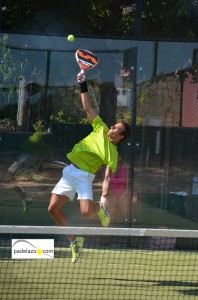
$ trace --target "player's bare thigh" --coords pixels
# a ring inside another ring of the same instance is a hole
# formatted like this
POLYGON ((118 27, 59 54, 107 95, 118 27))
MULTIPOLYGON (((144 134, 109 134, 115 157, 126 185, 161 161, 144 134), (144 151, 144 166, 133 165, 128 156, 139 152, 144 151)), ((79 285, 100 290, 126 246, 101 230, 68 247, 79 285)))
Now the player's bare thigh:
POLYGON ((63 195, 59 195, 52 193, 48 209, 49 211, 54 210, 60 210, 67 201, 69 200, 67 196, 63 195))
POLYGON ((80 210, 81 214, 85 217, 91 217, 95 215, 96 215, 99 210, 99 205, 95 204, 92 200, 86 199, 82 199, 84 200, 79 200, 80 202, 80 210))

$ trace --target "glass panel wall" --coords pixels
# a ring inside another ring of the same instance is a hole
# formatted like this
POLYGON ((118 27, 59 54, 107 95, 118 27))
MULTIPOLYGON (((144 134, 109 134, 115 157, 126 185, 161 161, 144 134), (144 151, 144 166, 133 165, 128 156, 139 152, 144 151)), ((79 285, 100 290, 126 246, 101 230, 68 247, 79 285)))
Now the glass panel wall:
MULTIPOLYGON (((3 0, 1 4, 0 43, 0 154, 1 169, 0 179, 2 183, 1 220, 2 224, 54 225, 53 220, 48 216, 47 209, 51 191, 61 176, 62 165, 53 161, 63 161, 67 163, 66 154, 76 142, 92 131, 82 107, 76 76, 80 70, 75 58, 75 50, 85 48, 93 51, 99 56, 99 65, 86 73, 90 95, 99 114, 109 126, 122 119, 131 124, 132 132, 131 138, 118 146, 119 154, 126 170, 125 191, 111 206, 112 226, 197 228, 198 195, 197 154, 198 150, 197 85, 198 44, 197 39, 197 2, 191 0, 188 6, 186 1, 167 1, 161 5, 156 1, 110 1, 61 1, 55 6, 53 1, 33 1, 29 0, 19 3, 3 0), (68 42, 67 35, 72 33, 76 36, 74 42, 68 42)), ((86 220, 81 217, 77 201, 65 208, 73 224, 99 225, 97 218, 86 220)), ((104 168, 100 168, 94 182, 94 196, 96 201, 100 199, 104 168)))
MULTIPOLYGON (((99 56, 99 65, 86 73, 90 95, 98 112, 109 127, 117 121, 123 119, 131 123, 135 63, 137 48, 137 42, 128 40, 96 39, 77 38, 72 44, 64 37, 11 34, 1 34, 1 40, 2 62, 0 71, 2 78, 2 88, 0 114, 2 122, 1 133, 1 170, 6 173, 6 182, 2 193, 7 202, 3 208, 7 210, 9 201, 11 207, 16 205, 19 212, 28 209, 20 206, 20 202, 25 198, 29 204, 28 213, 32 213, 36 207, 44 214, 45 218, 39 221, 46 224, 54 224, 47 212, 47 206, 52 188, 58 182, 60 175, 60 165, 53 161, 63 161, 67 163, 66 153, 70 151, 74 144, 90 132, 91 128, 87 121, 86 115, 82 107, 76 75, 80 70, 75 58, 75 49, 81 49, 86 45, 99 56), (43 193, 38 192, 42 181, 45 187, 43 193), (14 195, 17 200, 13 203, 9 195, 14 195), (40 134, 39 138, 35 136, 35 132, 40 134), (4 94, 5 89, 9 97, 4 94), (8 188, 10 194, 5 193, 8 188), (33 188, 33 182, 37 182, 33 188)), ((130 170, 131 150, 130 140, 125 143, 119 149, 126 162, 130 181, 130 170)), ((95 179, 94 190, 96 200, 100 199, 101 187, 105 169, 102 167, 95 179)), ((2 217, 2 223, 24 222, 39 222, 35 219, 30 221, 25 218, 18 220, 18 213, 15 219, 12 214, 4 214, 7 221, 2 217)), ((80 217, 76 201, 72 208, 75 222, 86 222, 80 217)), ((125 203, 125 220, 129 213, 130 197, 128 192, 125 203)), ((92 224, 98 220, 87 221, 92 224)))
POLYGON ((159 42, 154 42, 138 42, 138 49, 137 78, 136 128, 135 159, 135 173, 133 197, 136 204, 132 207, 132 219, 137 223, 139 217, 139 223, 143 224, 148 221, 149 224, 172 227, 197 227, 197 194, 196 190, 197 166, 196 154, 198 149, 197 136, 197 107, 196 103, 197 95, 197 74, 196 53, 197 43, 159 42), (169 218, 167 218, 167 212, 171 212, 169 218), (144 208, 142 211, 142 204, 144 208))

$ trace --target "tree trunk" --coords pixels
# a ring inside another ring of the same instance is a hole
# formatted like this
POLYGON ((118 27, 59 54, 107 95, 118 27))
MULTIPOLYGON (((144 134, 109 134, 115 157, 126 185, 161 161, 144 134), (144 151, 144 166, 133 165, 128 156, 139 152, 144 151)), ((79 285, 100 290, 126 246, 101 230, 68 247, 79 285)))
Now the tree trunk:
POLYGON ((18 104, 17 115, 17 130, 20 131, 25 131, 26 129, 27 111, 27 92, 25 86, 25 79, 23 76, 20 81, 19 92, 18 104))

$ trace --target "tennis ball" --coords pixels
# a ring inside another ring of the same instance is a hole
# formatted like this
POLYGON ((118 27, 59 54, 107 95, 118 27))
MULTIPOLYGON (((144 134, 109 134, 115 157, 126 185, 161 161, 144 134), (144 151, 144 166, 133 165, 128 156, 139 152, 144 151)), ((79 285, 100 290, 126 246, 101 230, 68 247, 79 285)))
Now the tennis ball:
POLYGON ((73 42, 74 40, 74 36, 72 35, 68 35, 67 39, 68 39, 69 42, 73 42))

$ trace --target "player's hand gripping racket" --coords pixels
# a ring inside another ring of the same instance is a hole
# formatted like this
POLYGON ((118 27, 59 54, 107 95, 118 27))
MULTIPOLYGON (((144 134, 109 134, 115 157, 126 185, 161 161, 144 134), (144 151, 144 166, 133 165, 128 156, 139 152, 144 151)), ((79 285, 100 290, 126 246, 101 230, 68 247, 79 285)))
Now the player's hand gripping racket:
POLYGON ((99 61, 97 55, 92 52, 88 50, 78 49, 75 54, 76 60, 81 70, 81 73, 84 74, 84 72, 93 68, 96 67, 99 61))

